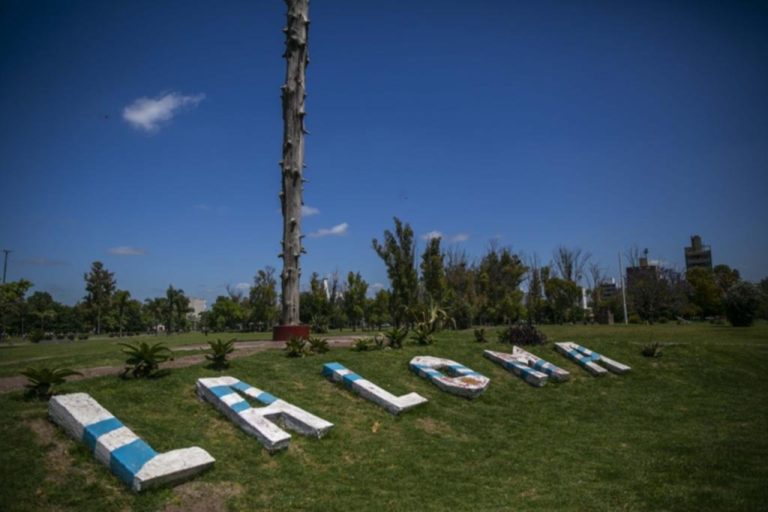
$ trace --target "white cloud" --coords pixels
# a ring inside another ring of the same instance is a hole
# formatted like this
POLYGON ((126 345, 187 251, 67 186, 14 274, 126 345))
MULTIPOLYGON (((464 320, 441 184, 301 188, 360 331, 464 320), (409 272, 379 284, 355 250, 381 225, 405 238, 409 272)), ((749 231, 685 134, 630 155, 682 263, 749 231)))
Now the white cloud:
POLYGON ((442 238, 445 236, 440 231, 434 230, 425 234, 420 237, 424 240, 429 240, 437 238, 442 238))
POLYGON ((301 208, 302 217, 303 216, 311 216, 316 215, 320 213, 320 210, 316 208, 305 205, 304 204, 301 208))
POLYGON ((370 289, 375 290, 383 289, 384 287, 385 286, 381 283, 377 282, 370 285, 370 289))
POLYGON ((195 204, 193 208, 197 210, 206 211, 208 211, 212 208, 206 204, 195 204))
POLYGON ((463 242, 468 240, 469 238, 469 234, 465 233, 459 233, 451 237, 450 241, 453 242, 463 242))
POLYGON ((108 249, 109 254, 123 256, 143 256, 149 253, 145 249, 128 246, 119 246, 108 249))
POLYGON ((249 283, 245 282, 240 282, 235 285, 234 288, 240 290, 246 290, 250 289, 251 285, 249 283))
POLYGON ((187 95, 182 95, 175 92, 171 92, 153 99, 144 97, 136 99, 134 102, 124 108, 123 113, 123 119, 135 128, 141 130, 152 133, 157 131, 161 123, 171 120, 175 116, 178 111, 184 107, 194 107, 205 98, 205 94, 187 95))
POLYGON ((332 227, 327 229, 326 228, 320 229, 317 231, 309 234, 310 237, 314 237, 316 238, 328 236, 342 236, 347 234, 348 229, 349 225, 345 222, 332 227))

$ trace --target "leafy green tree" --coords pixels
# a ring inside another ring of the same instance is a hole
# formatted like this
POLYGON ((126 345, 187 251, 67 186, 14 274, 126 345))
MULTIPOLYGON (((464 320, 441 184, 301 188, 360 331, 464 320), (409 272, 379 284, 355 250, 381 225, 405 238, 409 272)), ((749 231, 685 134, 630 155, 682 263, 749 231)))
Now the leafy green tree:
POLYGON ((759 311, 759 317, 763 319, 768 320, 768 277, 763 279, 759 282, 758 287, 761 294, 761 305, 759 311))
POLYGON ((389 304, 390 298, 389 290, 381 289, 376 292, 375 296, 367 301, 367 321, 369 325, 374 326, 378 329, 381 329, 383 325, 391 322, 390 313, 389 315, 390 308, 389 304))
POLYGON ((89 273, 84 274, 87 294, 85 298, 87 304, 95 316, 96 324, 96 334, 101 334, 102 318, 105 314, 109 312, 112 302, 112 298, 116 285, 116 281, 113 273, 109 272, 100 261, 96 261, 91 264, 91 269, 89 273))
POLYGON ((119 333, 119 337, 123 337, 123 332, 124 321, 130 298, 130 292, 125 290, 117 290, 113 297, 113 301, 115 308, 119 333))
POLYGON ((751 325, 756 317, 760 307, 761 297, 757 287, 750 283, 746 282, 738 282, 729 289, 725 297, 724 303, 726 316, 733 326, 745 327, 751 325))
POLYGON ((187 314, 191 311, 189 298, 185 296, 183 289, 177 289, 170 285, 166 291, 166 300, 164 304, 165 308, 164 314, 166 323, 166 334, 169 335, 174 331, 174 324, 176 330, 180 330, 184 328, 187 314))
POLYGON ((0 339, 17 328, 20 334, 24 334, 24 328, 22 324, 26 306, 25 296, 27 292, 33 285, 30 281, 22 279, 21 280, 0 284, 0 339))
POLYGON ((311 324, 319 321, 327 323, 330 319, 330 305, 328 296, 318 273, 313 272, 310 277, 310 290, 301 294, 301 314, 302 322, 306 324, 311 324))
POLYGON ((478 276, 478 291, 482 298, 481 307, 481 316, 484 322, 500 323, 509 323, 517 321, 522 314, 522 302, 523 294, 519 287, 528 269, 516 254, 512 253, 510 249, 504 248, 499 249, 492 245, 482 259, 477 270, 478 276))
POLYGON ((375 251, 384 262, 386 266, 391 289, 390 304, 390 310, 394 323, 398 326, 411 320, 411 312, 417 304, 418 290, 418 277, 415 265, 415 256, 414 233, 409 224, 403 224, 396 216, 394 219, 395 229, 394 233, 385 229, 383 245, 373 238, 372 245, 375 251))
POLYGON ((254 285, 250 290, 249 302, 250 304, 250 318, 252 322, 262 330, 272 328, 275 324, 279 313, 277 302, 277 285, 275 277, 275 268, 268 266, 264 269, 258 271, 254 279, 254 285))
POLYGON ((361 277, 360 273, 349 272, 347 278, 345 290, 343 298, 343 306, 346 317, 355 331, 359 327, 365 315, 366 298, 368 287, 368 283, 361 277))
POLYGON ((440 247, 440 238, 435 237, 429 240, 422 256, 422 261, 420 266, 422 275, 422 280, 427 302, 431 300, 436 303, 442 305, 446 299, 447 289, 447 283, 444 264, 444 257, 440 247))
POLYGON ((690 269, 686 273, 686 279, 690 286, 690 293, 689 300, 694 307, 697 314, 703 317, 721 315, 723 312, 723 292, 715 279, 715 275, 713 271, 707 268, 699 267, 690 269))
POLYGON ((741 281, 741 279, 739 271, 724 264, 718 264, 713 269, 714 279, 717 285, 720 288, 723 298, 733 286, 741 281))
POLYGON ((546 306, 543 294, 543 285, 541 273, 541 269, 535 260, 529 265, 528 290, 526 297, 526 306, 529 323, 541 323, 544 319, 546 306))
POLYGON ((168 307, 166 298, 160 297, 161 298, 145 299, 144 309, 145 315, 156 334, 158 333, 158 326, 164 323, 166 316, 166 311, 168 307))
POLYGON ((477 275, 476 270, 469 260, 465 252, 456 250, 449 250, 444 254, 446 286, 446 307, 451 313, 456 323, 457 328, 466 329, 473 325, 479 309, 479 300, 477 288, 477 275))
POLYGON ((557 277, 549 277, 544 284, 545 295, 552 323, 561 323, 576 320, 576 314, 575 310, 578 306, 578 301, 580 293, 580 287, 575 283, 571 281, 557 277))
POLYGON ((39 329, 44 332, 46 331, 46 321, 53 321, 56 317, 56 304, 51 295, 47 292, 37 291, 30 296, 27 300, 28 308, 29 313, 37 319, 39 329))
POLYGON ((211 310, 210 319, 212 327, 218 331, 240 329, 245 318, 245 313, 241 304, 230 297, 226 296, 218 296, 211 310))

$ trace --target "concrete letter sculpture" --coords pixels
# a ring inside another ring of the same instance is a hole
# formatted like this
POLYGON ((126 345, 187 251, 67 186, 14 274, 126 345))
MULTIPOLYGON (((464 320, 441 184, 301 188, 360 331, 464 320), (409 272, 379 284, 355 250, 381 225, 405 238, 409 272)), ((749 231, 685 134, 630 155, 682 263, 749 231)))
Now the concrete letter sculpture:
POLYGON ((202 378, 197 380, 197 391, 200 397, 206 400, 247 433, 257 438, 270 453, 285 448, 289 445, 291 436, 274 422, 279 421, 287 428, 306 436, 323 437, 334 425, 264 391, 258 389, 235 378, 226 376, 217 378, 202 378), (263 403, 267 407, 253 408, 239 393, 263 403))
POLYGON ((569 377, 569 372, 558 367, 514 345, 512 353, 498 352, 487 350, 484 351, 484 356, 492 361, 500 364, 508 370, 519 376, 529 384, 540 387, 546 384, 548 378, 557 381, 566 381, 569 377))
POLYGON ((611 371, 618 374, 623 374, 629 372, 631 368, 590 350, 573 342, 561 342, 555 344, 555 348, 561 353, 584 368, 594 376, 601 376, 606 374, 607 370, 596 363, 599 362, 611 371))
POLYGON ((84 393, 53 396, 49 403, 49 414, 52 420, 74 438, 83 441, 94 453, 95 458, 104 465, 108 466, 115 475, 135 491, 141 491, 151 487, 175 483, 185 480, 214 465, 215 459, 204 450, 198 447, 179 449, 159 454, 104 408, 89 395, 84 393))
POLYGON ((399 397, 392 394, 349 370, 339 363, 334 362, 323 365, 322 374, 334 382, 341 382, 348 388, 364 398, 373 402, 395 415, 427 402, 427 399, 414 392, 399 397))
POLYGON ((490 383, 490 379, 452 360, 428 356, 416 356, 410 362, 410 368, 418 375, 429 380, 443 391, 467 398, 473 399, 483 393, 490 383), (447 372, 449 376, 442 374, 440 370, 447 372))

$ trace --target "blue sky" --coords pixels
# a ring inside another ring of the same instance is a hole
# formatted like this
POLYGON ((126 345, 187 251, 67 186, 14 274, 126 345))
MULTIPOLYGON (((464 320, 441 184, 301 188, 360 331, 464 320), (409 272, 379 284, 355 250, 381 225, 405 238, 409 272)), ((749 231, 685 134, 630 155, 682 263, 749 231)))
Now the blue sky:
MULTIPOLYGON (((308 236, 302 274, 359 271, 371 283, 386 283, 386 271, 370 245, 398 217, 411 223, 419 237, 440 231, 446 243, 479 258, 491 239, 547 261, 556 245, 580 246, 617 278, 617 252, 635 244, 651 251, 651 256, 681 267, 689 236, 698 232, 713 248, 714 262, 731 264, 753 281, 768 275, 768 202, 768 7, 762 2, 575 2, 444 1, 312 1, 309 65, 306 205, 312 209, 302 223, 308 236)), ((69 304, 84 296, 83 274, 95 259, 117 274, 118 285, 141 299, 162 294, 169 283, 211 301, 229 284, 248 283, 264 265, 280 266, 279 160, 282 131, 279 92, 283 79, 284 2, 1 1, 0 16, 0 245, 11 250, 8 279, 26 278, 69 304)))

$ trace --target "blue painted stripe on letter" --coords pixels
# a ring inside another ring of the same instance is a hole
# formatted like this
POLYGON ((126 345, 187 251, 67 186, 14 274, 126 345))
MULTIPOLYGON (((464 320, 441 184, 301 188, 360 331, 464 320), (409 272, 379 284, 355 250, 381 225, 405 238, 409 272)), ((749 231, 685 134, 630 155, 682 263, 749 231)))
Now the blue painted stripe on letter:
POLYGON ((252 387, 248 384, 244 382, 240 381, 238 381, 238 382, 230 386, 230 387, 242 392, 245 392, 252 387))
POLYGON ((358 380, 363 378, 359 375, 354 373, 350 373, 345 375, 342 377, 343 382, 346 387, 351 388, 354 381, 358 380))
POLYGON ((88 446, 89 450, 94 451, 98 437, 124 426, 117 418, 113 417, 92 424, 85 427, 84 429, 82 441, 88 446))
POLYGON ((239 413, 250 408, 250 404, 247 401, 243 400, 232 405, 229 407, 237 413, 239 413))
POLYGON ((277 397, 274 396, 267 392, 263 392, 255 398, 262 403, 266 405, 269 405, 277 400, 277 397))
POLYGON ((215 386, 208 389, 216 396, 220 398, 229 394, 233 393, 232 387, 227 385, 222 385, 218 386, 215 386))
POLYGON ((147 462, 156 456, 157 454, 147 443, 140 439, 138 439, 111 452, 110 461, 110 469, 119 479, 130 486, 133 482, 135 476, 147 462))

